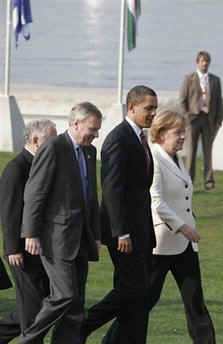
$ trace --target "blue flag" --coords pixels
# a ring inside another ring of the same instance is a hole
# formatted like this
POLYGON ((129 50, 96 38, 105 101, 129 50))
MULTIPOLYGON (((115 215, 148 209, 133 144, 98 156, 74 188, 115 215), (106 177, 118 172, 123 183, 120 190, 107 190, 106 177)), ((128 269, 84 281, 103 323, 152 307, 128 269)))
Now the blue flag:
POLYGON ((19 34, 22 33, 24 38, 29 41, 30 37, 29 25, 32 21, 32 18, 30 0, 13 0, 13 7, 12 11, 13 19, 13 26, 15 34, 16 48, 18 45, 19 34))

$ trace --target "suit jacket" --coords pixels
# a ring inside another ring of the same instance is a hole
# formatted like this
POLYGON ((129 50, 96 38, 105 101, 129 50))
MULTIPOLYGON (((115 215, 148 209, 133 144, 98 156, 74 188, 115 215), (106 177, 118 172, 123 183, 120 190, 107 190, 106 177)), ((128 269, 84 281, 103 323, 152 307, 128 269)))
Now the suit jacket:
POLYGON ((81 237, 84 229, 87 237, 87 247, 90 260, 98 260, 98 254, 95 240, 99 238, 99 230, 96 173, 96 150, 94 146, 85 147, 84 150, 88 174, 89 190, 89 195, 87 204, 85 203, 84 198, 79 167, 75 154, 71 140, 67 132, 65 132, 42 145, 35 156, 31 170, 29 179, 26 185, 24 196, 23 228, 22 233, 22 237, 39 237, 43 255, 60 259, 73 260, 77 255, 79 250, 81 237))
POLYGON ((101 210, 103 242, 107 243, 111 242, 111 239, 129 233, 133 244, 133 248, 138 250, 151 249, 155 246, 155 238, 151 210, 151 200, 149 191, 153 176, 153 161, 151 155, 151 168, 148 174, 144 149, 133 129, 125 119, 124 121, 112 130, 104 141, 101 153, 102 167, 101 171, 102 185, 102 206, 101 210))
MULTIPOLYGON (((182 112, 187 115, 192 120, 194 114, 198 114, 200 111, 200 107, 202 92, 200 85, 199 77, 196 71, 191 74, 186 76, 182 84, 180 92, 180 104, 182 112)), ((221 85, 220 78, 214 75, 209 73, 209 86, 210 98, 208 119, 214 130, 217 124, 221 124, 223 116, 222 107, 222 102, 221 85)))
POLYGON ((24 240, 20 239, 21 233, 22 218, 23 206, 23 198, 24 190, 27 179, 28 179, 33 157, 31 153, 24 148, 17 156, 8 163, 3 172, 0 182, 0 199, 1 219, 3 232, 4 254, 7 255, 22 252, 24 252, 24 240))
MULTIPOLYGON (((192 210, 192 199, 193 187, 191 179, 187 171, 184 166, 182 159, 178 156, 179 168, 177 165, 168 154, 164 151, 160 145, 156 144, 152 147, 152 152, 154 160, 154 177, 151 189, 152 205, 152 211, 157 245, 153 252, 154 254, 167 255, 172 255, 182 253, 186 248, 188 244, 188 240, 180 233, 177 232, 179 228, 185 223, 195 229, 195 221, 192 210)), ((197 250, 197 245, 193 244, 195 250, 197 250)))

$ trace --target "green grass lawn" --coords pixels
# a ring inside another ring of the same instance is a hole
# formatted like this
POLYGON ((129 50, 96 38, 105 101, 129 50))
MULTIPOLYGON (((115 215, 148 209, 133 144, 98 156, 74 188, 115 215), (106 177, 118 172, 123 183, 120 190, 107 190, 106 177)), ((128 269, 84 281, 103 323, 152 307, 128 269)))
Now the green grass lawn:
MULTIPOLYGON (((212 317, 216 330, 217 344, 223 343, 223 267, 222 259, 223 243, 222 236, 223 224, 223 172, 215 171, 216 183, 216 189, 208 192, 203 190, 202 177, 202 165, 199 159, 197 169, 197 174, 194 197, 194 211, 197 217, 197 223, 198 229, 202 238, 200 242, 200 259, 204 293, 207 305, 212 317)), ((192 343, 187 332, 183 307, 180 296, 171 274, 167 279, 165 285, 160 301, 151 313, 149 325, 149 332, 148 343, 161 344, 165 341, 165 344, 187 344, 192 343)), ((89 276, 87 286, 87 307, 97 302, 112 286, 112 267, 105 247, 102 247, 100 262, 90 264, 89 276)), ((9 311, 14 309, 15 303, 14 288, 7 291, 0 291, 0 316, 3 316, 4 312, 9 311)), ((105 326, 97 331, 89 337, 88 344, 99 344, 107 326, 105 326)), ((12 155, 7 153, 0 153, 0 172, 12 155)), ((44 342, 49 343, 49 335, 44 342)), ((12 343, 17 344, 16 339, 12 343)))

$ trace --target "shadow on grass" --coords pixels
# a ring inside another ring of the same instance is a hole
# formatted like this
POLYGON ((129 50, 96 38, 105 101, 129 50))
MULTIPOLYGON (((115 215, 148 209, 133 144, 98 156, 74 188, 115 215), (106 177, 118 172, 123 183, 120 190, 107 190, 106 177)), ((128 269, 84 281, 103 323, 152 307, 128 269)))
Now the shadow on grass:
POLYGON ((14 311, 16 307, 16 303, 14 299, 6 299, 0 298, 0 315, 2 318, 3 314, 14 311))
POLYGON ((199 189, 195 189, 193 193, 194 195, 198 195, 207 193, 207 191, 205 190, 199 189))
MULTIPOLYGON (((165 306, 169 305, 169 306, 173 305, 177 305, 182 304, 182 300, 180 299, 166 299, 166 298, 161 300, 156 304, 160 306, 165 306)), ((217 300, 215 300, 205 299, 205 303, 208 305, 213 306, 223 306, 223 301, 217 300)))
POLYGON ((214 223, 222 219, 223 222, 223 216, 222 212, 220 213, 216 213, 213 215, 208 214, 206 215, 199 216, 199 219, 202 220, 212 220, 214 223))

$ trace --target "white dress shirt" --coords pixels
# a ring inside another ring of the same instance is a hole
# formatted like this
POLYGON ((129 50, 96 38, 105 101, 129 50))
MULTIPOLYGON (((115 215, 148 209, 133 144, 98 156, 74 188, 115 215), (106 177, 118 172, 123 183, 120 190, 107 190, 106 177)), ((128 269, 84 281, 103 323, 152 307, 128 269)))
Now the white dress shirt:
POLYGON ((26 149, 33 157, 35 155, 30 149, 25 146, 24 147, 25 151, 26 149))
POLYGON ((142 129, 134 122, 127 116, 125 119, 126 119, 126 120, 132 128, 134 131, 140 142, 141 143, 140 135, 142 131, 142 129))
POLYGON ((199 76, 200 86, 202 91, 201 106, 201 110, 205 111, 203 112, 208 112, 209 100, 209 78, 208 73, 201 73, 200 70, 197 70, 198 78, 199 76))

